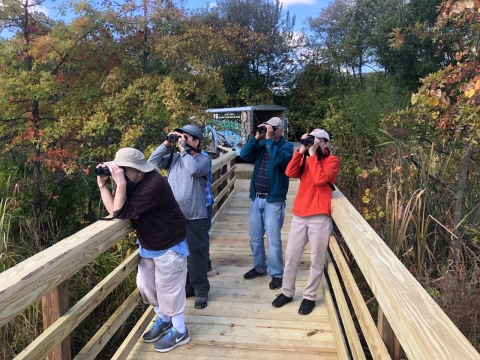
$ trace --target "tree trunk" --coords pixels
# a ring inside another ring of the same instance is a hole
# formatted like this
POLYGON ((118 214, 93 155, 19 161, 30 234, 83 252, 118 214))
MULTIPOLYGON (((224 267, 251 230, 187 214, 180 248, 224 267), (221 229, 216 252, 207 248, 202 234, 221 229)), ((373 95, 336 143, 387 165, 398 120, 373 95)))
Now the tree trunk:
POLYGON ((457 196, 454 203, 453 220, 453 234, 451 237, 452 248, 451 253, 451 258, 455 267, 458 263, 461 246, 461 241, 459 228, 459 224, 463 217, 463 210, 465 190, 468 179, 468 175, 473 148, 471 143, 466 143, 464 146, 465 154, 462 160, 459 177, 457 183, 455 195, 457 196))
MULTIPOLYGON (((33 145, 33 151, 34 155, 33 159, 34 175, 34 208, 36 213, 42 210, 42 203, 41 180, 41 176, 42 178, 40 157, 41 153, 40 146, 36 140, 33 145)), ((37 137, 40 129, 40 124, 39 105, 37 100, 34 100, 32 114, 34 131, 35 137, 37 137)))

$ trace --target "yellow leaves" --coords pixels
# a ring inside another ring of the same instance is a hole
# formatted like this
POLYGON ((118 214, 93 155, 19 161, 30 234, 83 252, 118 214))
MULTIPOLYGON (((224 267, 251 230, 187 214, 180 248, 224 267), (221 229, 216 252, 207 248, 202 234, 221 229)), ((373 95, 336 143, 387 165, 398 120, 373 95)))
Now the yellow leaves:
POLYGON ((439 104, 440 100, 438 98, 434 98, 433 97, 429 98, 428 102, 428 106, 433 107, 437 106, 439 104))
POLYGON ((459 51, 457 53, 456 51, 455 57, 457 61, 460 61, 463 55, 463 53, 459 51))
POLYGON ((413 93, 411 97, 411 104, 414 105, 417 103, 418 99, 418 94, 413 93))
POLYGON ((400 28, 395 28, 389 35, 390 40, 389 42, 389 46, 392 48, 397 50, 400 49, 404 42, 404 37, 402 33, 400 28))
POLYGON ((373 194, 370 193, 370 189, 366 189, 365 192, 365 194, 362 198, 362 202, 366 204, 370 203, 370 202, 373 198, 373 194))
POLYGON ((464 95, 465 93, 465 96, 469 98, 473 97, 475 93, 475 89, 468 89, 470 90, 465 90, 464 95))
MULTIPOLYGON (((432 90, 427 90, 428 98, 427 105, 431 107, 435 107, 439 105, 443 95, 441 89, 430 89, 432 90)), ((431 86, 433 87, 436 86, 435 84, 431 86)))
POLYGON ((478 91, 480 88, 480 79, 476 81, 475 86, 475 91, 478 91))
POLYGON ((400 173, 402 171, 403 167, 400 165, 399 165, 395 168, 395 172, 400 173))
MULTIPOLYGON (((381 218, 385 216, 385 212, 380 204, 375 205, 371 203, 370 208, 366 206, 363 209, 364 218, 367 220, 381 218)), ((370 193, 370 189, 365 190, 365 196, 361 199, 365 202, 364 203, 368 204, 373 198, 373 194, 370 193)))
POLYGON ((368 173, 366 170, 362 170, 362 175, 361 173, 362 178, 365 178, 363 179, 367 178, 369 174, 368 173))

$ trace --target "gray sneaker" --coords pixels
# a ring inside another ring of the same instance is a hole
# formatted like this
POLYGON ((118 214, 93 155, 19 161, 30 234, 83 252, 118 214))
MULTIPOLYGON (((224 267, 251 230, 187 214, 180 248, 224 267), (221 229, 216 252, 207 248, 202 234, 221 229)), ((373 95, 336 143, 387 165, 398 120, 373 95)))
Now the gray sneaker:
POLYGON ((148 342, 153 342, 158 340, 159 339, 171 328, 172 328, 172 322, 162 322, 162 318, 158 317, 154 325, 150 331, 146 332, 143 336, 144 341, 150 343, 148 342))
POLYGON ((169 331, 158 341, 154 345, 154 349, 159 352, 167 352, 172 350, 178 346, 186 344, 190 341, 190 337, 187 328, 185 333, 180 333, 172 326, 169 331))

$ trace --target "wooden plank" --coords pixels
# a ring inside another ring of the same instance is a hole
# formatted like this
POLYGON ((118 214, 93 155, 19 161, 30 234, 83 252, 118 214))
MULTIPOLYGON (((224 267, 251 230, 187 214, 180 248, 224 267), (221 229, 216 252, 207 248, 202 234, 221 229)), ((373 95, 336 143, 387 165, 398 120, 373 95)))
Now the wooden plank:
POLYGON ((362 295, 351 273, 335 237, 330 236, 329 246, 340 273, 346 290, 353 307, 371 354, 374 359, 389 359, 390 357, 385 345, 382 340, 375 324, 366 305, 362 295))
MULTIPOLYGON (((43 297, 42 298, 42 310, 43 326, 45 331, 49 327, 65 313, 69 309, 68 286, 68 281, 65 281, 43 297)), ((70 341, 70 337, 68 336, 47 356, 46 360, 71 360, 70 341)))
POLYGON ((236 152, 232 151, 234 152, 229 152, 213 160, 212 161, 212 172, 215 172, 220 169, 225 165, 229 163, 233 158, 234 160, 236 156, 236 152))
POLYGON ((378 316, 377 327, 380 335, 382 339, 385 344, 390 355, 393 360, 401 360, 401 347, 399 342, 383 312, 379 306, 378 311, 378 316))
POLYGON ((65 338, 75 329, 82 320, 87 316, 137 267, 139 260, 139 249, 124 261, 80 300, 59 319, 32 342, 16 357, 17 360, 26 359, 40 359, 44 358, 65 338))
POLYGON ((395 256, 388 247, 338 189, 333 194, 332 216, 350 250, 390 324, 399 340, 401 345, 409 359, 423 359, 427 360, 436 359, 480 359, 480 355, 465 337, 399 260, 395 256))
MULTIPOLYGON (((150 323, 155 316, 155 311, 151 305, 145 312, 139 321, 135 325, 121 345, 117 350, 113 356, 111 360, 123 360, 129 358, 129 354, 144 333, 150 323)), ((152 346, 150 343, 150 349, 152 346)))
POLYGON ((235 169, 235 165, 228 170, 220 177, 213 182, 212 185, 212 191, 216 190, 226 179, 229 179, 231 174, 234 174, 235 169))
MULTIPOLYGON (((282 350, 277 350, 273 349, 267 350, 262 350, 251 348, 237 348, 234 341, 230 347, 223 347, 207 345, 191 344, 184 345, 177 348, 172 352, 167 355, 169 359, 183 359, 187 358, 198 359, 244 359, 267 360, 276 359, 288 356, 298 356, 303 360, 334 359, 338 359, 338 356, 318 351, 315 353, 308 353, 300 348, 295 352, 289 354, 282 350)), ((148 350, 143 351, 138 351, 128 357, 128 359, 135 360, 151 359, 155 356, 160 356, 159 353, 153 354, 148 350)))
MULTIPOLYGON (((294 297, 292 302, 280 308, 275 308, 271 304, 281 289, 271 291, 268 285, 272 278, 268 275, 245 281, 243 274, 252 268, 252 259, 248 231, 249 205, 243 215, 247 225, 236 231, 225 231, 223 221, 217 221, 212 228, 210 250, 214 270, 208 273, 210 287, 208 306, 204 309, 194 309, 194 297, 187 299, 185 318, 192 342, 162 355, 154 351, 151 345, 139 340, 127 359, 177 358, 182 359, 275 359, 279 357, 298 357, 302 359, 340 359, 323 293, 318 291, 317 298, 318 304, 308 316, 298 315, 298 308, 303 298, 300 290, 294 297), (223 236, 214 236, 219 232, 223 232, 223 236)), ((303 289, 308 281, 309 271, 309 246, 307 246, 298 270, 296 285, 298 289, 303 289)), ((249 204, 248 192, 238 193, 238 189, 248 189, 249 180, 237 180, 234 197, 230 200, 227 211, 236 205, 240 196, 247 196, 245 204, 249 204)), ((282 237, 286 236, 286 225, 282 230, 282 237)), ((225 214, 223 209, 218 216, 225 214)))
POLYGON ((231 200, 234 195, 236 190, 234 188, 231 193, 230 193, 228 197, 223 203, 220 207, 215 215, 213 216, 212 221, 212 228, 214 225, 217 221, 219 214, 230 204, 231 200))
POLYGON ((323 274, 322 279, 322 283, 325 302, 329 313, 330 322, 333 332, 333 336, 335 340, 339 358, 342 359, 351 359, 347 351, 345 342, 341 328, 340 321, 338 317, 336 312, 332 294, 325 277, 323 274))
MULTIPOLYGON (((324 306, 320 306, 308 316, 297 316, 296 311, 298 304, 303 300, 301 295, 295 296, 293 302, 279 309, 272 307, 271 302, 275 297, 275 295, 268 297, 262 297, 262 301, 251 302, 235 301, 224 296, 216 296, 210 297, 208 307, 204 309, 200 312, 194 308, 194 300, 187 300, 187 304, 186 315, 190 324, 190 315, 209 317, 215 317, 217 316, 226 318, 228 317, 250 319, 259 321, 268 320, 277 320, 280 318, 288 319, 295 315, 295 319, 304 323, 311 323, 321 327, 329 326, 329 314, 324 306)), ((207 324, 210 320, 206 318, 203 321, 207 324)), ((318 302, 322 302, 323 297, 318 302)))
POLYGON ((76 272, 108 249, 119 240, 133 231, 130 221, 114 220, 112 221, 99 221, 87 227, 73 235, 59 242, 0 274, 0 326, 4 325, 27 307, 37 301, 43 296, 68 279, 76 272))
POLYGON ((216 206, 221 199, 227 194, 227 192, 234 189, 233 187, 236 178, 234 178, 233 181, 229 182, 227 186, 216 196, 214 201, 213 206, 216 206))
POLYGON ((98 331, 76 356, 73 360, 95 359, 96 357, 115 333, 124 323, 135 309, 142 301, 140 293, 137 288, 123 303, 98 331))
POLYGON ((351 316, 350 311, 339 280, 335 267, 329 254, 327 252, 326 266, 328 275, 336 301, 342 324, 345 330, 345 335, 347 338, 349 346, 353 359, 357 359, 362 360, 366 359, 364 351, 360 342, 360 340, 351 316))

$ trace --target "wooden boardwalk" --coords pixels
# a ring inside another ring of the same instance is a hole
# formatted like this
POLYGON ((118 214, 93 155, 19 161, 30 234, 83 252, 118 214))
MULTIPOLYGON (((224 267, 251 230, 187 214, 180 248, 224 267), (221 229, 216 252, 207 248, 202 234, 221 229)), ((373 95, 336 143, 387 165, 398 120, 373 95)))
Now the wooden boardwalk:
MULTIPOLYGON (((332 315, 332 306, 328 296, 324 297, 325 280, 317 293, 316 307, 310 315, 302 316, 297 313, 302 297, 302 292, 308 278, 309 256, 309 248, 305 251, 297 277, 297 292, 292 302, 279 309, 274 308, 271 303, 282 290, 270 290, 268 284, 271 278, 266 276, 251 280, 244 280, 243 274, 252 268, 253 262, 249 242, 249 203, 248 192, 249 180, 237 180, 235 185, 236 191, 225 210, 220 213, 210 232, 211 238, 211 256, 213 268, 208 277, 211 285, 208 307, 201 310, 194 308, 194 298, 187 299, 186 322, 191 338, 191 343, 179 347, 170 352, 161 354, 153 350, 153 346, 140 340, 129 355, 128 359, 227 359, 276 359, 297 357, 301 359, 345 359, 345 348, 336 349, 343 344, 335 315, 332 315)), ((286 209, 285 223, 282 230, 283 248, 286 244, 292 217, 291 211, 295 195, 298 189, 298 182, 291 180, 286 209)))

